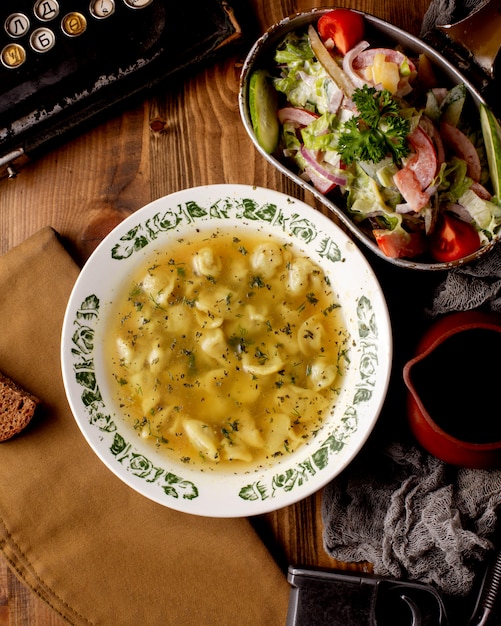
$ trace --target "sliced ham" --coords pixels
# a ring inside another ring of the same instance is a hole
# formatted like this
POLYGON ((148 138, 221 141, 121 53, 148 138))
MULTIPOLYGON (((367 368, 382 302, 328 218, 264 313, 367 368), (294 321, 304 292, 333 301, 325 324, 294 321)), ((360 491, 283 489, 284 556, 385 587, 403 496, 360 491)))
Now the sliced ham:
POLYGON ((409 136, 408 139, 413 152, 412 156, 408 159, 404 167, 395 174, 393 178, 397 187, 412 211, 418 212, 428 204, 430 195, 424 191, 429 187, 435 176, 437 171, 438 163, 437 155, 432 141, 426 132, 418 126, 409 136))
POLYGON ((440 133, 445 144, 448 149, 459 158, 463 159, 467 165, 467 173, 469 177, 478 182, 481 176, 481 166, 479 156, 474 145, 465 134, 456 127, 446 122, 440 123, 440 133))
POLYGON ((414 154, 406 163, 406 168, 410 168, 415 174, 421 185, 421 189, 427 188, 433 180, 437 172, 438 162, 437 154, 433 143, 430 137, 423 129, 418 126, 408 137, 411 148, 414 154))
POLYGON ((420 120, 419 124, 433 142, 436 152, 438 163, 438 168, 445 160, 445 152, 443 142, 438 129, 429 118, 423 116, 420 120))
POLYGON ((482 185, 476 181, 473 181, 473 182, 470 188, 477 196, 484 200, 488 201, 492 200, 492 194, 482 185))
POLYGON ((359 71, 364 69, 374 63, 374 57, 378 54, 384 53, 386 61, 395 63, 400 67, 404 61, 408 62, 410 71, 413 72, 416 70, 414 63, 405 55, 399 51, 393 49, 381 48, 371 48, 360 52, 353 61, 353 68, 359 71))
POLYGON ((410 209, 415 212, 418 212, 428 204, 429 200, 429 196, 422 190, 421 185, 415 173, 412 169, 405 167, 396 173, 393 178, 396 185, 402 195, 408 204, 410 209))
POLYGON ((319 117, 318 114, 310 112, 305 109, 298 108, 294 107, 284 107, 278 111, 278 117, 281 124, 283 124, 286 122, 290 122, 298 125, 299 126, 307 126, 312 122, 319 117))

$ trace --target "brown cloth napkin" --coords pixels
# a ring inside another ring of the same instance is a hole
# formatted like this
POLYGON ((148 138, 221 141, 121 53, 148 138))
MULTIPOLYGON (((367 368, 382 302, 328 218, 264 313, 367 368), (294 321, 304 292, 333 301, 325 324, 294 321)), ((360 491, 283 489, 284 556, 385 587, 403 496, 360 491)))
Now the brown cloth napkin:
POLYGON ((248 520, 197 517, 170 510, 141 496, 119 481, 96 457, 80 433, 66 401, 60 369, 60 334, 65 307, 79 270, 65 250, 54 230, 48 226, 0 258, 0 370, 41 399, 43 405, 28 428, 16 437, 0 445, 0 548, 20 578, 72 625, 133 626, 203 625, 276 626, 285 623, 290 586, 248 520))

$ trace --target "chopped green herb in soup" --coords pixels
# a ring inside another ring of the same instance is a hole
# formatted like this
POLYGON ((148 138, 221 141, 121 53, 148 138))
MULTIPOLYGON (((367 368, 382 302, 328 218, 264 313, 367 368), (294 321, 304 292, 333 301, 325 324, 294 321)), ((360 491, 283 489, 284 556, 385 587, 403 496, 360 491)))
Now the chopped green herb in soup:
POLYGON ((320 267, 288 244, 261 234, 243 233, 237 237, 220 231, 217 236, 204 234, 175 244, 145 262, 117 299, 110 317, 106 350, 111 367, 114 391, 126 419, 130 421, 140 437, 147 439, 178 461, 196 466, 251 469, 287 456, 313 436, 336 401, 346 365, 347 333, 332 287, 320 267))

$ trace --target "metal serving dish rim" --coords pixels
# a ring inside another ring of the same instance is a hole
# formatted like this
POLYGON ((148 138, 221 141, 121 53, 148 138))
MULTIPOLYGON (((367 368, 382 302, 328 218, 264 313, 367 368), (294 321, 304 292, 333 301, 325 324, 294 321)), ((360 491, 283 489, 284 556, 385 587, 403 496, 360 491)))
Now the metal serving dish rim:
MULTIPOLYGON (((427 270, 446 270, 466 264, 476 260, 488 252, 498 240, 498 236, 474 253, 461 259, 447 263, 433 262, 421 262, 410 259, 398 259, 387 257, 379 248, 376 243, 360 230, 348 216, 345 211, 288 168, 272 155, 268 154, 258 143, 254 134, 248 106, 248 82, 253 69, 260 66, 260 59, 273 49, 280 40, 290 31, 304 27, 323 14, 333 10, 329 9, 314 9, 288 16, 272 26, 254 43, 245 60, 242 69, 239 88, 239 108, 242 121, 256 148, 266 160, 287 177, 292 180, 304 190, 310 193, 325 207, 334 214, 344 228, 353 235, 379 257, 392 264, 406 269, 427 270)), ((463 82, 477 108, 486 102, 474 85, 447 59, 424 41, 379 18, 361 11, 355 11, 363 15, 368 24, 380 34, 392 40, 414 54, 425 53, 440 69, 449 80, 454 83, 463 82)))

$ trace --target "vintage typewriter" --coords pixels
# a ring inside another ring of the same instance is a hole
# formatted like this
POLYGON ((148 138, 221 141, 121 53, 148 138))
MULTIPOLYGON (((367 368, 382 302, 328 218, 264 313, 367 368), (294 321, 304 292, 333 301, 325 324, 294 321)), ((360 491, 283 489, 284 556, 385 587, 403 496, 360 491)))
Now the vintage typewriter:
POLYGON ((175 74, 206 61, 230 43, 240 38, 241 32, 232 8, 222 0, 192 0, 188 2, 173 2, 169 0, 17 0, 13 3, 2 2, 0 13, 0 176, 15 176, 17 169, 27 161, 35 158, 114 107, 120 106, 125 100, 152 88, 175 74))

